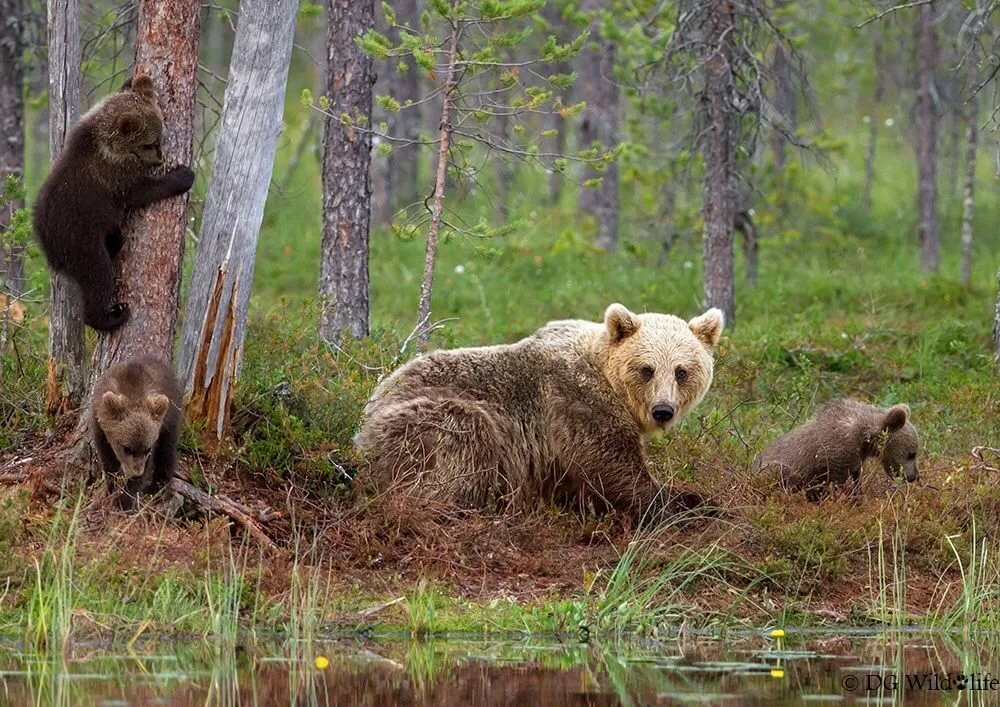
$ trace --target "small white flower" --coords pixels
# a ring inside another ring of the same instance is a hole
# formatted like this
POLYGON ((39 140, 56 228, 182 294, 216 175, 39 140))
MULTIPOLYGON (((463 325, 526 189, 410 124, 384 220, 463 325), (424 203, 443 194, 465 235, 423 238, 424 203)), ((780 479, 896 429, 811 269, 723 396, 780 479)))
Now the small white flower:
POLYGON ((885 121, 885 126, 887 127, 891 127, 893 126, 895 122, 893 118, 887 118, 885 121))
POLYGON ((461 264, 455 266, 454 271, 455 273, 460 275, 464 273, 465 271, 465 266, 461 264))
POLYGON ((863 116, 862 121, 865 124, 869 124, 871 121, 871 117, 867 115, 863 116))
POLYGON ((691 261, 684 261, 683 266, 684 270, 689 270, 693 268, 695 264, 691 261))
POLYGON ((845 340, 848 339, 848 335, 846 332, 842 332, 841 334, 841 338, 845 340))

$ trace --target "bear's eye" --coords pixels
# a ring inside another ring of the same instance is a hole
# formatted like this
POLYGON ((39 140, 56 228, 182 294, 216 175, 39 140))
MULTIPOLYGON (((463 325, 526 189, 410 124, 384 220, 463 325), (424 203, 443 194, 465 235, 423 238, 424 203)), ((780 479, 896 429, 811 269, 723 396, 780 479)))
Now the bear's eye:
POLYGON ((136 452, 134 448, 127 446, 124 449, 125 453, 134 456, 136 455, 136 452))
POLYGON ((653 377, 655 372, 651 366, 643 366, 640 370, 640 375, 643 381, 646 382, 651 381, 653 377))
POLYGON ((678 382, 682 383, 687 380, 688 376, 687 370, 682 367, 678 367, 675 371, 675 377, 678 382))

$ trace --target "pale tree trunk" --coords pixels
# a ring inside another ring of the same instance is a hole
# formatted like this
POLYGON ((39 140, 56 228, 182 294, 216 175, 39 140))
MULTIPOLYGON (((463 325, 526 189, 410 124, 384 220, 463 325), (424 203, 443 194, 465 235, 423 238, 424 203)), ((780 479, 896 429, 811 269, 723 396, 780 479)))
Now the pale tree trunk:
POLYGON ((218 137, 189 292, 186 300, 178 370, 190 397, 187 407, 188 420, 204 421, 218 440, 227 434, 232 394, 240 372, 258 236, 274 164, 275 152, 281 126, 298 0, 244 0, 241 4, 218 137))
POLYGON ((736 200, 735 149, 735 131, 733 109, 730 99, 732 84, 731 65, 734 22, 732 5, 726 0, 712 0, 706 25, 708 55, 705 59, 704 121, 702 150, 705 168, 703 216, 704 222, 703 249, 703 288, 707 306, 722 309, 728 324, 734 322, 734 287, 733 234, 736 200))
MULTIPOLYGON (((781 119, 784 130, 790 133, 794 133, 797 127, 797 110, 792 72, 792 65, 789 51, 784 42, 778 41, 773 52, 771 67, 772 79, 774 83, 774 106, 781 119)), ((787 141, 785 133, 781 130, 773 130, 772 135, 772 147, 775 171, 780 174, 784 171, 786 164, 786 153, 787 141)), ((779 8, 784 4, 780 3, 779 8)))
MULTIPOLYGON (((386 189, 387 193, 386 200, 390 218, 394 212, 415 202, 420 196, 421 191, 418 180, 418 172, 420 149, 418 145, 402 143, 396 145, 388 157, 386 189)), ((400 59, 391 59, 395 64, 388 68, 390 94, 404 107, 408 102, 417 103, 420 97, 419 72, 411 57, 403 60, 409 70, 401 73, 396 65, 400 59)), ((389 135, 408 141, 415 141, 420 134, 422 123, 420 106, 414 106, 388 116, 389 135)), ((420 33, 420 9, 417 0, 398 0, 392 4, 396 12, 397 24, 406 25, 420 33)), ((393 29, 389 36, 395 42, 404 30, 393 29)))
POLYGON ((967 136, 966 165, 963 200, 963 211, 961 231, 961 249, 962 253, 961 282, 966 285, 970 282, 972 261, 973 225, 975 203, 974 198, 975 180, 978 134, 978 93, 973 93, 968 102, 967 111, 967 136))
POLYGON ((344 331, 357 338, 366 337, 369 331, 369 226, 371 203, 371 132, 373 99, 372 94, 373 63, 371 57, 353 41, 373 27, 374 0, 328 0, 328 66, 326 94, 330 100, 325 126, 325 143, 323 167, 323 228, 319 286, 322 307, 320 336, 328 342, 338 341, 344 331))
MULTIPOLYGON (((603 0, 582 0, 580 9, 593 15, 590 29, 592 41, 580 52, 577 86, 586 105, 579 123, 579 149, 590 149, 596 142, 603 151, 613 149, 619 141, 619 111, 620 93, 614 77, 614 70, 616 50, 614 42, 599 38, 599 19, 597 14, 604 4, 603 0)), ((597 224, 596 246, 612 253, 617 248, 619 212, 619 179, 617 162, 611 162, 600 171, 585 169, 584 179, 602 178, 601 185, 595 188, 580 190, 579 210, 593 215, 597 224)))
POLYGON ((993 329, 994 349, 995 360, 998 368, 1000 368, 1000 269, 998 269, 996 277, 997 290, 998 292, 995 308, 995 316, 993 329))
POLYGON ((416 328, 418 335, 418 342, 421 348, 426 348, 432 329, 430 320, 434 270, 443 211, 447 176, 448 151, 453 127, 450 122, 452 106, 457 85, 456 65, 460 27, 452 24, 451 30, 448 60, 443 79, 441 112, 439 124, 438 151, 431 211, 431 222, 429 227, 418 309, 418 320, 416 328))
POLYGON ((876 41, 874 49, 874 63, 875 83, 869 127, 869 139, 866 151, 865 166, 865 180, 862 201, 862 206, 865 213, 870 212, 875 172, 875 160, 879 127, 879 109, 884 91, 884 70, 883 49, 880 41, 876 41))
MULTIPOLYGON (((112 333, 99 337, 93 363, 95 380, 114 364, 140 354, 152 354, 171 361, 177 316, 187 217, 187 194, 154 203, 131 220, 125 232, 125 245, 117 260, 118 301, 128 302, 132 313, 126 324, 112 333)), ((135 73, 147 74, 152 78, 164 117, 163 152, 166 170, 178 165, 190 165, 192 160, 196 82, 200 33, 200 3, 196 0, 140 0, 137 22, 135 73)))
POLYGON ((921 267, 924 272, 936 273, 939 269, 940 241, 936 209, 937 193, 937 147, 938 119, 936 105, 935 74, 938 62, 938 51, 936 30, 933 24, 935 10, 929 5, 923 5, 918 10, 915 30, 917 43, 917 98, 915 112, 917 140, 918 184, 918 234, 921 252, 921 267))
MULTIPOLYGON (((0 0, 0 33, 0 190, 9 175, 23 180, 24 166, 24 68, 22 59, 23 33, 21 24, 23 9, 21 0, 0 0)), ((7 293, 16 297, 22 294, 24 289, 22 247, 12 244, 8 249, 0 245, 0 294, 7 293)), ((10 227, 8 215, 23 207, 22 200, 15 200, 0 212, 0 233, 10 227)), ((0 296, 0 310, 4 309, 4 301, 0 296)))
MULTIPOLYGON (((495 168, 494 178, 496 186, 493 197, 494 201, 493 205, 494 209, 495 221, 499 224, 504 223, 510 210, 509 202, 511 191, 511 182, 514 176, 513 166, 507 156, 497 151, 493 157, 495 168)), ((499 144, 506 145, 509 139, 510 123, 510 117, 505 107, 496 118, 496 137, 499 144)))
MULTIPOLYGON (((567 135, 567 122, 560 112, 555 110, 545 114, 545 131, 555 131, 555 135, 550 139, 554 141, 552 152, 560 155, 566 153, 567 135)), ((561 16, 560 8, 553 2, 548 2, 542 10, 542 15, 548 24, 547 33, 555 36, 560 43, 565 43, 564 21, 561 16)), ((547 201, 550 206, 558 204, 565 179, 560 171, 553 168, 548 172, 547 189, 547 201)), ((565 62, 557 62, 553 69, 554 74, 564 74, 569 73, 571 67, 565 62)))
MULTIPOLYGON (((79 408, 86 390, 86 371, 84 329, 82 303, 77 284, 62 273, 51 272, 51 295, 49 353, 46 392, 46 409, 49 415, 60 415, 79 408)), ((80 67, 81 57, 77 0, 48 0, 49 121, 50 158, 54 161, 62 149, 67 135, 79 116, 81 81, 80 67)))

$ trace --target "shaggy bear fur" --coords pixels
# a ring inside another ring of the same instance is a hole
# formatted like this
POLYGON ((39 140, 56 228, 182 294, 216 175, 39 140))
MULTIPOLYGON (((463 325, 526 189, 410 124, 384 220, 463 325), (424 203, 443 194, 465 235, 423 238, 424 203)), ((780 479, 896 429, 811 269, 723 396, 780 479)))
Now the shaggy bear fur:
MULTIPOLYGON (((356 442, 381 486, 400 485, 423 498, 440 499, 468 508, 525 508, 544 498, 605 510, 612 507, 639 518, 647 511, 666 511, 676 505, 647 471, 644 448, 648 438, 673 426, 704 397, 713 379, 713 349, 724 327, 721 311, 713 309, 688 322, 668 314, 634 314, 618 303, 607 308, 603 324, 574 320, 552 322, 515 344, 437 351, 407 363, 379 385, 369 402, 356 442)), ((689 494, 680 503, 693 503, 689 494)))
POLYGON ((109 490, 115 492, 120 485, 123 472, 126 480, 124 490, 115 499, 120 508, 130 509, 137 505, 140 494, 153 494, 166 485, 173 476, 176 464, 176 448, 182 417, 181 390, 173 370, 163 361, 154 357, 136 357, 112 367, 96 384, 91 404, 91 422, 92 440, 108 478, 109 490))
POLYGON ((776 440, 754 460, 754 471, 776 471, 784 489, 794 491, 805 491, 809 499, 815 501, 822 497, 829 485, 844 485, 849 478, 857 485, 864 461, 873 457, 879 460, 890 477, 903 475, 908 483, 918 479, 916 458, 919 446, 917 433, 909 418, 909 408, 904 404, 885 409, 848 399, 838 399, 822 407, 813 419, 776 440))
POLYGON ((125 323, 129 315, 128 303, 114 301, 113 260, 123 245, 121 230, 128 213, 157 201, 185 193, 193 185, 194 174, 187 166, 178 166, 162 176, 149 175, 149 169, 162 165, 161 140, 163 124, 151 78, 142 74, 126 84, 121 91, 108 97, 82 117, 68 135, 65 146, 40 190, 34 209, 34 231, 50 267, 67 275, 79 285, 84 304, 84 316, 87 324, 97 330, 111 331, 125 323))

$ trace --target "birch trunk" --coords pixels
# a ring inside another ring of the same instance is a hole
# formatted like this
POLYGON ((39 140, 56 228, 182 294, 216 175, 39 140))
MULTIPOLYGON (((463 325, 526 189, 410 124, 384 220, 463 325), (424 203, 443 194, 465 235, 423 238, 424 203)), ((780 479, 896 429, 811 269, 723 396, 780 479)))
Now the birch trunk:
POLYGON ((915 114, 917 138, 918 186, 918 235, 921 252, 921 267, 924 272, 936 273, 939 269, 940 251, 940 241, 936 207, 937 195, 937 145, 938 121, 936 105, 935 75, 938 61, 938 49, 936 31, 934 24, 934 10, 929 4, 919 7, 916 23, 917 55, 917 78, 918 84, 915 114))
POLYGON ((978 94, 974 93, 969 100, 968 110, 966 164, 963 201, 963 212, 961 232, 961 247, 962 255, 961 282, 966 285, 970 283, 972 262, 973 222, 975 205, 974 196, 978 133, 978 94))
MULTIPOLYGON (((24 69, 22 57, 23 33, 21 22, 23 9, 21 0, 0 0, 0 18, 8 18, 0 22, 0 189, 9 175, 23 180, 24 166, 24 69)), ((12 245, 8 248, 0 247, 0 292, 20 297, 24 288, 22 247, 12 245)), ((15 200, 0 211, 0 232, 10 228, 8 216, 24 206, 22 200, 15 200)), ((5 305, 0 297, 0 310, 5 305)))
POLYGON ((369 330, 369 226, 371 210, 371 145, 373 60, 354 40, 372 28, 374 19, 374 0, 329 0, 327 53, 328 65, 326 95, 331 99, 326 118, 323 169, 323 228, 319 286, 322 309, 320 335, 327 342, 337 341, 345 330, 355 338, 367 337, 369 330))
POLYGON ((862 206, 865 213, 870 212, 875 172, 875 161, 879 123, 878 114, 884 91, 883 51, 881 42, 876 42, 874 52, 874 61, 875 83, 869 127, 869 139, 866 151, 865 168, 865 180, 862 201, 862 206))
POLYGON ((703 217, 704 221, 703 250, 703 288, 707 306, 722 309, 728 325, 734 322, 734 285, 733 230, 735 218, 736 198, 735 158, 734 151, 735 130, 732 105, 729 98, 732 87, 731 62, 734 25, 733 9, 727 0, 712 0, 706 27, 708 55, 705 59, 705 85, 703 101, 705 108, 703 155, 705 170, 703 217))
MULTIPOLYGON (((81 405, 86 389, 86 371, 84 329, 82 306, 77 285, 63 274, 52 272, 48 370, 46 388, 46 410, 49 415, 61 415, 76 409, 81 405)), ((48 16, 49 106, 49 136, 50 158, 54 161, 62 149, 68 133, 79 117, 81 82, 80 66, 81 60, 80 39, 78 21, 79 13, 77 0, 49 0, 47 7, 48 16)))
POLYGON ((228 430, 231 397, 240 371, 257 241, 272 172, 282 117, 298 0, 244 0, 241 6, 225 95, 221 122, 189 293, 186 299, 178 371, 190 397, 187 408, 188 419, 205 421, 219 440, 228 430))

